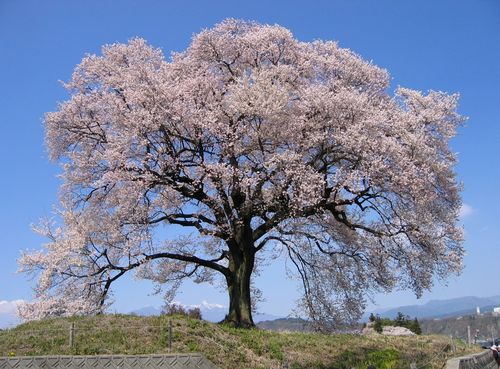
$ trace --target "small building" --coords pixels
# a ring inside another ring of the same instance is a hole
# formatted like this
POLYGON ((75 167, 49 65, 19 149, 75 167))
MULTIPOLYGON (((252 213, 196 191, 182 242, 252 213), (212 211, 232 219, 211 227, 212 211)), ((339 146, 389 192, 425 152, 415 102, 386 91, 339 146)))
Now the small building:
POLYGON ((500 316, 500 307, 494 307, 493 310, 492 314, 496 316, 500 316))

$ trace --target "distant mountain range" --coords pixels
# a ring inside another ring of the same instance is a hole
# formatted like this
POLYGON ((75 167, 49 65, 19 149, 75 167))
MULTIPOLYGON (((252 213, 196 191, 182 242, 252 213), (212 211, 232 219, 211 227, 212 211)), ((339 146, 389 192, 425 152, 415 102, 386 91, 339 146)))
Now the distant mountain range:
MULTIPOLYGON (((189 305, 179 304, 183 307, 188 309, 198 307, 202 314, 202 319, 212 322, 217 322, 222 321, 227 313, 227 307, 219 304, 214 304, 203 301, 198 305, 189 305)), ((156 307, 151 306, 147 306, 139 309, 134 310, 129 313, 134 314, 141 316, 152 316, 161 314, 161 309, 156 307)), ((263 313, 257 313, 253 315, 253 317, 255 322, 274 320, 280 318, 280 317, 274 315, 263 313)))
MULTIPOLYGON (((415 317, 419 319, 426 318, 442 318, 465 315, 475 313, 478 306, 481 310, 481 312, 491 312, 494 307, 500 306, 500 295, 496 296, 488 297, 479 297, 471 296, 441 300, 433 300, 421 305, 410 305, 387 309, 381 309, 373 311, 374 314, 377 314, 383 317, 393 318, 400 312, 413 318, 415 317)), ((366 319, 370 313, 365 314, 366 319)))
MULTIPOLYGON (((425 319, 423 327, 425 333, 436 333, 449 332, 442 325, 455 332, 455 323, 449 324, 459 317, 463 316, 476 315, 476 307, 480 307, 481 313, 491 313, 494 307, 500 307, 500 296, 484 297, 486 298, 469 296, 443 300, 432 300, 424 304, 403 306, 386 309, 379 309, 372 312, 382 317, 395 318, 398 312, 408 315, 412 318, 425 319), (443 319, 443 324, 432 323, 433 319, 443 319)), ((312 326, 305 320, 297 318, 282 318, 280 319, 266 321, 262 321, 257 325, 264 329, 282 331, 310 331, 312 326)), ((364 314, 362 321, 367 321, 371 311, 364 314)), ((457 330, 463 333, 463 328, 457 330)))
MULTIPOLYGON (((372 312, 383 317, 393 318, 400 312, 413 318, 424 319, 440 319, 475 314, 477 306, 480 308, 482 313, 487 313, 492 311, 494 307, 500 307, 500 295, 489 297, 479 297, 471 296, 442 300, 432 300, 424 304, 403 306, 386 309, 377 309, 372 312)), ((254 314, 254 321, 263 328, 274 330, 309 330, 307 322, 303 320, 291 318, 284 318, 269 314, 263 313, 254 314)), ((225 316, 227 312, 227 307, 219 304, 214 304, 204 301, 198 305, 182 305, 188 308, 199 307, 201 311, 203 319, 213 322, 221 321, 225 316)), ((0 329, 3 329, 15 326, 20 322, 15 313, 15 306, 20 300, 18 301, 0 301, 0 329)), ((157 315, 161 314, 161 309, 153 306, 148 306, 141 308, 130 312, 130 313, 143 316, 157 315)), ((368 318, 370 312, 367 312, 363 318, 365 322, 368 318)))

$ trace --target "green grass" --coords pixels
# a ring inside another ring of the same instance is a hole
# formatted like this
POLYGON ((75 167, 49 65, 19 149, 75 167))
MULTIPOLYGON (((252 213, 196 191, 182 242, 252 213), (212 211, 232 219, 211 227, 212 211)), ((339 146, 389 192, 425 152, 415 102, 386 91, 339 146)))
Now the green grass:
POLYGON ((440 336, 391 337, 383 336, 328 335, 309 333, 281 333, 255 329, 244 330, 197 320, 182 316, 141 317, 124 315, 102 315, 104 316, 61 318, 27 323, 6 331, 0 331, 0 356, 49 355, 141 354, 168 353, 168 325, 172 322, 173 333, 172 352, 184 353, 200 352, 222 369, 249 369, 280 368, 285 360, 292 369, 348 369, 352 368, 363 369, 373 364, 378 369, 408 369, 411 362, 416 362, 419 369, 441 368, 447 359, 454 356, 460 356, 475 350, 457 342, 457 352, 452 352, 449 338, 440 336), (69 333, 72 322, 75 328, 73 348, 69 346, 69 333))

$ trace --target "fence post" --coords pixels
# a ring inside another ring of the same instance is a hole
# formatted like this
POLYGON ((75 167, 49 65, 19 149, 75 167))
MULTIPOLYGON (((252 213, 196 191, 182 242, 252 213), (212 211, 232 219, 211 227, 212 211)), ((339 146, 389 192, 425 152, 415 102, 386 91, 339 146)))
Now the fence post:
POLYGON ((454 341, 453 336, 454 335, 450 334, 450 339, 452 352, 456 352, 455 342, 454 341))
POLYGON ((285 352, 282 362, 282 369, 289 369, 289 366, 287 354, 285 352))
POLYGON ((69 345, 70 349, 72 349, 74 345, 74 322, 72 322, 70 326, 69 339, 69 345))
POLYGON ((469 346, 470 346, 472 342, 471 339, 471 332, 470 325, 468 325, 467 328, 467 338, 468 338, 467 342, 469 346))
POLYGON ((168 344, 169 352, 173 351, 172 350, 172 321, 170 318, 169 322, 168 333, 168 344))

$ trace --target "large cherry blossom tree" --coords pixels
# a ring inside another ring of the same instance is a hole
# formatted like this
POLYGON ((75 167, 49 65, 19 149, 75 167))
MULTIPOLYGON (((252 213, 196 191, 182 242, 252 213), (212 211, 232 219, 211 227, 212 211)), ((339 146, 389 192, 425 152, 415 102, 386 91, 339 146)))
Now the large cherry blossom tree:
POLYGON ((426 93, 399 87, 392 96, 387 72, 331 41, 299 42, 283 27, 229 19, 194 36, 189 48, 168 58, 141 39, 102 47, 102 56, 88 55, 76 68, 71 80, 65 85, 71 97, 45 117, 46 139, 51 159, 61 162, 63 182, 58 226, 45 221, 35 229, 50 239, 40 251, 25 253, 20 260, 20 270, 38 275, 35 300, 20 309, 26 319, 50 315, 99 313, 108 306, 111 284, 131 270, 140 278, 151 279, 166 293, 174 291, 186 276, 198 282, 224 281, 229 297, 229 309, 225 321, 241 327, 252 327, 252 277, 260 266, 275 258, 286 258, 289 270, 302 282, 304 294, 298 305, 316 322, 335 322, 358 318, 373 293, 407 287, 419 295, 437 280, 460 271, 463 254, 461 229, 457 224, 461 201, 453 167, 457 159, 447 143, 463 120, 456 112, 457 96, 433 91, 426 93))

